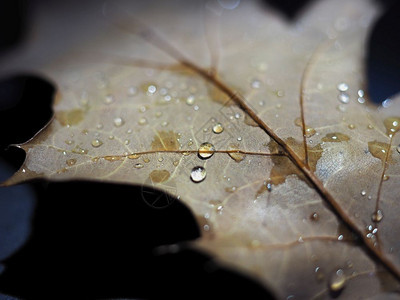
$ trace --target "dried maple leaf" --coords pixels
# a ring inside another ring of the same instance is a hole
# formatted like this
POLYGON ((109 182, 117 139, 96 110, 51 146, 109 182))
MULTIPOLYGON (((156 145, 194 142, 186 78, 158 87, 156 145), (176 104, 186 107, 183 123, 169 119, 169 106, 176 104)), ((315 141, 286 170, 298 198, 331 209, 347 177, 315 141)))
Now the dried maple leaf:
MULTIPOLYGON (((279 297, 322 298, 339 295, 345 298, 393 296, 399 288, 400 270, 400 249, 397 224, 400 162, 395 147, 399 143, 400 105, 394 101, 385 103, 385 108, 378 109, 367 101, 363 68, 364 43, 370 25, 380 10, 370 1, 323 0, 318 2, 304 13, 296 24, 286 24, 278 14, 252 3, 228 5, 223 1, 180 5, 161 3, 154 5, 125 4, 104 6, 101 14, 88 18, 97 26, 87 30, 80 42, 61 54, 53 49, 45 59, 29 60, 29 53, 37 53, 34 47, 28 47, 23 64, 49 77, 57 84, 58 92, 54 102, 54 119, 31 140, 18 146, 27 152, 26 160, 21 168, 5 185, 36 178, 55 180, 83 179, 151 185, 175 196, 190 207, 202 229, 202 236, 193 245, 212 254, 222 262, 236 267, 271 288, 279 297)), ((11 59, 9 68, 19 68, 22 64, 11 59)))

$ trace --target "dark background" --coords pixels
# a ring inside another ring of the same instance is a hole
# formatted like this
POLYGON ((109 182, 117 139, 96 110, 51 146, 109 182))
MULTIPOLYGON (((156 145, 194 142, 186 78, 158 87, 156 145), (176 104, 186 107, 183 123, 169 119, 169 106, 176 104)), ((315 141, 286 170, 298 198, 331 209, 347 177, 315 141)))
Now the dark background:
MULTIPOLYGON (((145 299, 225 297, 229 294, 255 299, 272 297, 268 291, 259 284, 237 273, 216 264, 207 256, 189 249, 182 243, 199 237, 199 230, 190 211, 178 201, 163 210, 151 208, 142 200, 140 187, 79 181, 58 183, 38 181, 7 188, 0 188, 0 299, 67 298, 136 298, 145 299), (180 247, 160 247, 180 242, 180 247)), ((0 182, 9 177, 24 161, 24 152, 7 145, 24 142, 30 138, 51 119, 51 103, 55 88, 49 82, 32 74, 15 74, 0 81, 0 182)), ((370 99, 378 103, 400 90, 400 5, 393 1, 378 1, 384 5, 386 13, 377 22, 370 36, 367 61, 370 99)), ((7 0, 0 2, 0 55, 12 51, 25 37, 29 28, 30 10, 39 1, 7 0)), ((294 20, 299 11, 310 1, 272 0, 265 1, 282 11, 289 20, 294 20)), ((163 195, 154 190, 154 198, 163 195)))

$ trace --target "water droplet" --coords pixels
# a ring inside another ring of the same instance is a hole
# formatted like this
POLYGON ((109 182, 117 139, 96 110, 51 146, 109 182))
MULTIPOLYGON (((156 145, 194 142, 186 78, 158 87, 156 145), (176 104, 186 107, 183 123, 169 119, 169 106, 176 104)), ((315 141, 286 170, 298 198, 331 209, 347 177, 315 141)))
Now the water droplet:
POLYGON ((338 241, 342 241, 344 237, 343 235, 339 235, 337 239, 338 241))
POLYGON ((400 155, 400 146, 399 144, 396 148, 397 151, 400 155))
MULTIPOLYGON (((70 145, 74 143, 72 140, 65 140, 65 143, 68 145, 70 145)), ((399 151, 399 153, 400 153, 400 152, 399 151)))
POLYGON ((266 182, 266 188, 268 192, 271 192, 272 190, 272 183, 270 182, 266 182))
POLYGON ((259 101, 259 106, 264 106, 264 101, 260 100, 262 101, 259 101))
POLYGON ((237 162, 241 162, 245 157, 246 156, 245 154, 240 152, 237 145, 233 144, 229 145, 229 150, 228 155, 237 162))
POLYGON ((143 125, 147 124, 147 119, 143 117, 144 118, 140 118, 138 122, 140 124, 138 125, 143 125))
POLYGON ((238 141, 242 141, 242 137, 238 137, 237 139, 238 141))
POLYGON ((127 138, 124 142, 125 145, 129 145, 130 144, 130 140, 128 139, 127 138))
POLYGON ((137 154, 133 153, 127 156, 129 157, 127 158, 132 159, 138 159, 140 156, 140 154, 137 154))
POLYGON ((310 127, 306 126, 305 133, 306 137, 309 138, 315 135, 316 132, 315 129, 310 127))
POLYGON ((369 129, 373 129, 374 128, 372 124, 368 124, 367 128, 369 129))
POLYGON ((103 143, 101 140, 97 139, 93 139, 91 143, 92 146, 96 148, 101 146, 103 143))
POLYGON ((364 92, 361 88, 360 91, 359 89, 357 93, 359 97, 364 97, 364 92))
POLYGON ((386 132, 389 137, 393 136, 398 131, 400 130, 400 118, 398 117, 389 117, 384 120, 384 125, 386 129, 387 132, 386 132))
POLYGON ((111 162, 122 160, 124 157, 120 156, 105 156, 104 159, 111 162))
POLYGON ((222 214, 223 210, 223 206, 221 205, 220 205, 216 207, 217 212, 220 214, 222 214))
POLYGON ((203 167, 199 166, 195 167, 194 167, 191 171, 190 177, 193 182, 198 183, 203 181, 206 177, 206 171, 203 167))
POLYGON ((190 106, 194 104, 195 100, 195 99, 193 95, 189 95, 186 99, 186 104, 190 105, 190 106))
POLYGON ((357 101, 361 104, 364 104, 365 103, 365 99, 362 97, 358 97, 357 101))
POLYGON ((124 121, 121 117, 115 117, 113 121, 115 126, 117 127, 121 127, 125 122, 124 121))
POLYGON ((204 231, 209 231, 210 230, 210 226, 207 224, 206 223, 203 227, 204 231))
POLYGON ((346 92, 349 88, 349 87, 346 83, 342 82, 341 84, 340 82, 337 86, 337 89, 341 92, 346 92))
POLYGON ((338 292, 342 290, 344 288, 346 281, 346 277, 342 269, 338 269, 332 276, 330 279, 330 285, 329 283, 330 290, 334 292, 338 292))
POLYGON ((383 214, 382 210, 379 209, 373 213, 371 217, 372 221, 375 222, 380 222, 383 218, 383 214))
POLYGON ((199 109, 199 106, 197 105, 196 105, 192 108, 196 111, 200 110, 199 109))
POLYGON ((352 130, 353 129, 355 129, 355 125, 354 124, 350 124, 349 123, 348 128, 352 130))
POLYGON ((155 115, 157 118, 161 117, 162 116, 162 112, 158 111, 160 112, 156 112, 155 115))
POLYGON ((153 94, 157 91, 157 87, 155 85, 151 84, 147 87, 147 91, 149 94, 153 94))
POLYGON ((391 107, 392 101, 391 99, 387 99, 382 102, 382 107, 384 108, 388 108, 390 105, 391 107))
POLYGON ((390 176, 389 176, 385 174, 382 179, 384 180, 382 181, 386 181, 389 180, 390 176))
POLYGON ((201 144, 198 150, 198 156, 201 158, 205 159, 209 158, 213 155, 215 151, 215 147, 210 143, 206 142, 201 144))
POLYGON ((72 166, 76 164, 77 160, 75 159, 69 159, 65 161, 67 162, 66 163, 68 166, 72 166))
POLYGON ((103 128, 103 124, 99 123, 100 124, 97 124, 96 128, 98 129, 102 129, 103 128))
POLYGON ((365 196, 366 195, 366 191, 364 190, 362 190, 361 193, 362 196, 365 196))
POLYGON ((310 220, 313 221, 318 221, 319 220, 319 216, 317 212, 313 212, 310 216, 310 220))
POLYGON ((105 104, 110 104, 114 102, 115 100, 113 95, 106 95, 104 101, 105 104))
POLYGON ((137 92, 137 88, 133 86, 131 87, 129 87, 128 90, 128 96, 132 96, 136 95, 137 92))
POLYGON ((145 163, 149 163, 150 161, 150 159, 146 157, 144 157, 143 160, 145 163))
POLYGON ((178 160, 174 160, 176 161, 173 161, 173 164, 175 167, 179 165, 179 161, 178 160))
POLYGON ((115 139, 114 138, 113 134, 112 136, 111 134, 108 138, 111 140, 115 139))
POLYGON ((136 165, 134 166, 136 169, 140 169, 144 167, 144 165, 140 163, 136 163, 138 164, 134 164, 136 165))
POLYGON ((166 121, 164 121, 160 124, 164 127, 166 127, 169 123, 166 121))
POLYGON ((222 133, 224 129, 221 123, 218 123, 214 125, 212 129, 212 130, 214 133, 218 134, 222 133))
POLYGON ((162 162, 164 160, 163 157, 159 157, 158 160, 160 162, 162 162))
POLYGON ((349 95, 346 93, 343 92, 338 95, 338 100, 343 103, 345 104, 349 103, 350 99, 349 95))
POLYGON ((260 88, 261 84, 262 83, 258 80, 253 80, 251 83, 251 87, 255 89, 256 89, 260 88))

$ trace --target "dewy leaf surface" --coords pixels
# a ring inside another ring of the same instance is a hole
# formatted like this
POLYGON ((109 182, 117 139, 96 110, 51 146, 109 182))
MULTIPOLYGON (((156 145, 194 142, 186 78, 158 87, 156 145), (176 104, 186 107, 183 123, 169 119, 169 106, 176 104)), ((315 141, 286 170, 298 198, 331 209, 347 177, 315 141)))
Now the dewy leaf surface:
POLYGON ((395 101, 385 103, 385 108, 377 108, 368 103, 363 68, 363 56, 368 29, 380 10, 370 1, 321 0, 315 3, 292 25, 268 8, 246 1, 229 10, 225 2, 149 4, 115 3, 95 8, 92 13, 84 16, 88 25, 76 40, 67 39, 62 46, 52 48, 44 37, 45 20, 36 27, 38 39, 27 43, 26 50, 7 60, 2 72, 18 69, 35 70, 54 80, 58 90, 54 103, 54 119, 31 140, 19 146, 28 154, 20 170, 4 184, 12 184, 35 178, 54 180, 84 179, 155 186, 177 197, 191 208, 202 229, 202 237, 193 244, 209 252, 222 262, 240 269, 271 288, 281 298, 327 298, 335 296, 346 298, 384 297, 395 296, 399 288, 400 262, 399 227, 397 223, 400 161, 396 147, 399 143, 400 105, 395 101), (48 46, 46 58, 38 57, 37 40, 48 46))

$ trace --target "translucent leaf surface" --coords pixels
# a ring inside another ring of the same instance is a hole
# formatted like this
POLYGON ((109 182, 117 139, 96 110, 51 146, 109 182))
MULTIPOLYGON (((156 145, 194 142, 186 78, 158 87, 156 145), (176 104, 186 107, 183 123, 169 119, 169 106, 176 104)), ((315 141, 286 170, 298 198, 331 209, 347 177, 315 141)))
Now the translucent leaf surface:
POLYGON ((52 121, 31 140, 18 146, 26 150, 27 158, 20 170, 4 184, 8 185, 35 178, 54 180, 83 179, 154 186, 178 198, 191 208, 202 229, 202 237, 192 244, 212 254, 222 262, 238 268, 270 287, 279 297, 318 298, 336 297, 355 298, 396 296, 400 277, 399 228, 397 224, 399 185, 399 145, 400 105, 394 100, 385 102, 381 109, 369 104, 363 69, 363 56, 368 29, 380 10, 370 1, 321 0, 313 5, 294 23, 288 23, 268 7, 247 2, 165 3, 142 4, 110 3, 92 10, 74 26, 77 38, 59 42, 64 46, 51 46, 44 37, 46 21, 38 24, 37 39, 49 49, 46 57, 36 57, 40 51, 35 39, 28 43, 26 50, 10 58, 2 72, 22 68, 38 71, 54 81, 58 88, 52 121))

